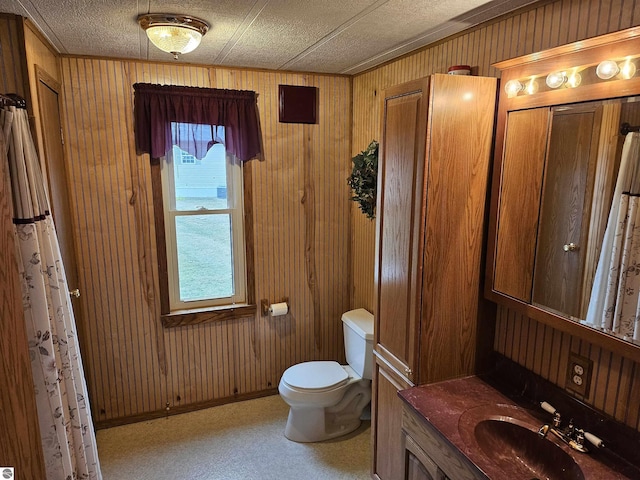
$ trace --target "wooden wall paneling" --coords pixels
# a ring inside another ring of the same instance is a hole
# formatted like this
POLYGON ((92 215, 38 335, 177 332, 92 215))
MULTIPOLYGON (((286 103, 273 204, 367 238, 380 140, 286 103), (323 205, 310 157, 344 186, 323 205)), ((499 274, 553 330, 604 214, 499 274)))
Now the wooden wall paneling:
POLYGON ((131 364, 120 364, 118 368, 129 365, 130 371, 125 373, 128 379, 125 395, 135 395, 134 404, 129 406, 130 411, 140 414, 153 405, 159 405, 159 401, 148 391, 140 380, 148 376, 154 380, 151 385, 161 390, 166 387, 162 381, 163 373, 166 369, 164 347, 159 336, 159 324, 148 337, 135 319, 154 321, 159 310, 159 293, 156 286, 157 271, 148 259, 155 250, 154 239, 149 231, 152 219, 145 216, 145 207, 151 204, 151 190, 147 181, 149 173, 148 162, 120 162, 120 158, 128 158, 135 149, 127 133, 133 126, 131 121, 121 121, 120 112, 132 112, 132 97, 125 78, 126 70, 123 65, 100 62, 101 69, 107 73, 108 81, 102 104, 106 107, 104 126, 109 128, 106 133, 110 146, 108 155, 112 155, 113 170, 116 175, 112 188, 116 189, 114 206, 114 226, 118 232, 117 248, 131 250, 131 255, 121 255, 119 265, 121 292, 123 306, 120 312, 122 321, 119 342, 126 345, 125 357, 131 364), (137 348, 138 338, 149 338, 151 344, 145 344, 143 349, 137 348), (131 315, 132 310, 137 313, 131 315))
MULTIPOLYGON (((30 21, 23 20, 25 58, 28 75, 29 89, 31 99, 30 112, 33 116, 32 125, 31 125, 34 130, 34 140, 41 158, 45 151, 44 146, 44 136, 40 119, 40 103, 38 97, 38 84, 43 72, 48 76, 49 83, 60 84, 60 72, 58 55, 56 51, 52 49, 48 42, 30 21)), ((44 178, 46 178, 46 168, 43 161, 44 178)), ((57 93, 62 97, 63 92, 59 91, 57 93)))
POLYGON ((634 428, 639 429, 640 425, 640 405, 637 401, 633 406, 633 399, 639 398, 640 394, 640 369, 637 364, 634 363, 631 368, 632 372, 631 377, 629 382, 630 384, 628 391, 629 393, 626 400, 626 403, 629 407, 626 412, 623 421, 627 425, 631 426, 634 428))
POLYGON ((350 144, 351 92, 349 78, 141 62, 67 58, 62 59, 64 87, 71 93, 66 100, 67 128, 71 132, 68 149, 74 173, 73 192, 84 279, 93 322, 88 336, 96 347, 90 354, 94 389, 90 394, 99 426, 111 425, 146 415, 162 415, 168 401, 172 412, 261 392, 273 392, 284 369, 294 363, 320 357, 341 360, 343 356, 341 313, 349 309, 349 202, 346 182, 350 144), (132 83, 143 82, 257 90, 265 147, 265 161, 251 161, 255 224, 256 296, 275 303, 288 295, 292 312, 282 318, 261 317, 165 329, 158 324, 158 305, 156 252, 148 157, 136 157, 132 135, 132 83), (321 88, 320 122, 308 128, 277 123, 277 83, 312 84, 321 88), (304 279, 304 237, 303 174, 305 166, 316 193, 311 223, 316 231, 310 243, 315 250, 319 313, 314 314, 308 285, 304 279), (316 318, 325 349, 315 351, 313 325, 316 318), (95 219, 100 212, 107 218, 95 219))
POLYGON ((533 340, 528 345, 525 365, 527 369, 534 371, 534 367, 535 357, 537 352, 536 348, 537 338, 537 322, 533 321, 530 321, 528 330, 524 334, 533 340))
POLYGON ((608 387, 605 393, 605 400, 604 405, 600 408, 604 411, 610 413, 611 416, 615 416, 617 404, 617 397, 622 387, 620 383, 620 371, 625 360, 619 355, 612 353, 611 357, 611 361, 609 365, 608 378, 608 387), (611 388, 611 385, 615 385, 617 388, 611 388))
POLYGON ((130 325, 135 334, 130 344, 133 349, 140 347, 139 339, 146 339, 142 344, 139 368, 141 372, 146 372, 151 381, 145 390, 147 398, 142 411, 152 411, 162 407, 167 394, 168 384, 166 380, 167 364, 166 346, 158 320, 160 310, 159 293, 156 280, 158 275, 155 257, 157 250, 153 229, 153 197, 150 180, 150 169, 148 157, 136 158, 133 136, 129 134, 133 129, 132 111, 133 105, 133 97, 130 85, 140 80, 138 75, 148 78, 149 74, 136 63, 114 64, 114 70, 120 73, 124 104, 118 106, 118 111, 127 112, 118 135, 127 143, 127 150, 123 157, 131 182, 127 192, 129 209, 129 222, 127 228, 131 245, 135 245, 135 250, 130 287, 128 291, 137 311, 130 325))
MULTIPOLYGON (((67 94, 63 97, 65 104, 64 108, 67 120, 67 128, 65 129, 67 142, 65 147, 70 187, 73 193, 78 190, 78 186, 82 185, 81 178, 81 170, 84 165, 73 160, 79 157, 79 143, 82 138, 77 130, 69 130, 69 123, 71 118, 75 121, 78 114, 72 107, 74 94, 79 91, 77 72, 77 61, 68 65, 67 77, 72 78, 66 89, 67 94), (75 137, 75 142, 71 141, 71 136, 75 137), (77 148, 71 148, 72 144, 77 148)), ((88 353, 83 355, 83 360, 89 393, 92 402, 92 409, 97 420, 99 411, 97 407, 102 401, 98 402, 95 386, 99 383, 99 371, 94 366, 95 352, 104 347, 95 334, 95 329, 87 329, 85 338, 80 338, 81 349, 85 345, 92 345, 92 350, 82 349, 88 353)), ((93 292, 89 292, 89 286, 87 282, 87 263, 81 261, 78 266, 80 286, 84 299, 87 295, 91 298, 93 292)), ((86 258, 89 254, 89 248, 76 229, 75 236, 77 248, 76 252, 79 258, 86 258)), ((86 318, 95 318, 96 303, 84 303, 86 318)), ((77 216, 81 210, 78 209, 78 195, 70 195, 70 201, 77 216)), ((75 222, 76 228, 79 222, 75 222)))
POLYGON ((592 378, 592 392, 591 401, 594 406, 601 409, 603 408, 606 394, 608 387, 608 381, 610 369, 610 360, 613 353, 602 350, 598 350, 598 363, 594 366, 594 370, 592 378))
POLYGON ((628 397, 630 390, 633 370, 635 363, 628 360, 629 359, 621 358, 621 366, 620 373, 617 379, 614 379, 620 386, 616 395, 614 412, 613 416, 619 421, 623 423, 628 413, 628 397))
POLYGON ((556 330, 553 330, 553 346, 551 352, 554 352, 550 355, 551 360, 548 377, 552 382, 557 383, 557 379, 559 374, 559 353, 555 353, 561 351, 563 338, 565 337, 564 333, 560 332, 556 330))
POLYGON ((542 363, 544 356, 537 354, 537 352, 542 351, 548 351, 550 350, 545 350, 547 346, 545 343, 545 338, 546 326, 537 322, 532 322, 534 331, 535 341, 532 353, 532 366, 531 370, 540 376, 542 363))
POLYGON ((545 50, 545 49, 549 48, 550 42, 552 23, 552 14, 553 4, 548 4, 537 10, 536 25, 540 27, 540 32, 539 43, 533 46, 535 51, 545 50))
POLYGON ((24 43, 24 26, 21 17, 9 14, 0 13, 0 63, 2 74, 0 74, 0 93, 15 93, 23 97, 27 100, 28 106, 31 102, 30 93, 28 86, 28 75, 24 43))
POLYGON ((112 265, 103 267, 105 272, 111 269, 125 273, 119 280, 113 275, 108 284, 103 284, 102 289, 108 289, 107 311, 111 319, 118 319, 112 325, 111 331, 113 342, 111 355, 119 363, 113 372, 115 381, 112 390, 111 403, 118 406, 118 414, 122 415, 126 411, 140 411, 132 404, 138 397, 135 393, 135 382, 124 365, 136 365, 133 361, 133 351, 128 348, 113 348, 119 344, 128 342, 130 335, 125 306, 129 306, 127 288, 118 288, 119 284, 127 285, 130 274, 128 267, 132 262, 124 255, 117 254, 125 248, 125 231, 120 227, 122 223, 122 207, 126 205, 125 184, 121 165, 116 161, 119 157, 114 140, 114 128, 118 119, 114 118, 113 103, 110 92, 115 90, 114 80, 106 61, 97 61, 92 64, 93 74, 100 79, 105 88, 93 92, 94 102, 90 111, 103 112, 102 118, 96 118, 92 126, 91 140, 96 156, 96 178, 99 184, 100 194, 103 200, 94 206, 99 210, 93 210, 93 215, 99 220, 103 238, 102 250, 112 265))
POLYGON ((633 428, 638 429, 638 404, 637 399, 640 394, 640 378, 638 364, 617 354, 553 329, 548 326, 543 326, 532 320, 514 313, 503 307, 498 308, 494 349, 500 353, 530 369, 544 378, 561 387, 565 386, 569 352, 573 351, 592 360, 594 367, 592 374, 590 394, 586 397, 576 396, 581 400, 633 428), (529 352, 535 352, 534 365, 529 364, 529 352), (537 357, 541 357, 541 368, 536 368, 535 363, 537 357), (541 328, 542 326, 544 341, 540 342, 541 328), (511 337, 514 341, 513 348, 509 347, 511 337))
MULTIPOLYGON (((540 345, 536 344, 537 351, 543 351, 550 352, 552 351, 553 337, 553 329, 549 328, 545 325, 539 324, 538 334, 541 338, 540 345)), ((549 371, 551 355, 537 355, 538 363, 534 372, 543 377, 549 371)))
POLYGON ((141 175, 146 181, 148 170, 139 175, 138 168, 145 165, 121 160, 130 158, 133 145, 129 138, 131 122, 120 116, 120 112, 132 111, 131 95, 120 80, 125 74, 125 70, 108 62, 83 59, 74 59, 63 62, 68 91, 74 94, 66 96, 68 149, 73 182, 72 195, 77 213, 79 251, 84 263, 81 272, 85 285, 81 286, 87 300, 91 322, 88 328, 91 346, 87 372, 93 378, 91 397, 98 422, 127 413, 134 415, 149 410, 151 405, 159 406, 160 402, 154 400, 158 377, 157 373, 158 357, 155 353, 154 336, 139 330, 137 321, 144 325, 154 307, 155 298, 152 266, 138 263, 137 251, 152 252, 154 247, 137 241, 148 229, 148 220, 138 205, 149 205, 144 181, 137 181, 141 175), (140 335, 148 337, 151 342, 139 341, 140 335), (119 272, 119 279, 114 276, 113 271, 119 272), (131 234, 137 229, 142 235, 131 234))

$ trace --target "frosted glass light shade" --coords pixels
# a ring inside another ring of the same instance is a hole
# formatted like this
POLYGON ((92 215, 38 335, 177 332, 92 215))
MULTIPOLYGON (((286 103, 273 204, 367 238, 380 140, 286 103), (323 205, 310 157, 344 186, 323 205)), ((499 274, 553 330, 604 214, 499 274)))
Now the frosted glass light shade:
POLYGON ((175 53, 184 54, 193 51, 200 43, 202 36, 198 31, 192 30, 184 27, 174 26, 162 26, 150 26, 146 31, 147 36, 152 43, 161 50, 168 53, 175 53))
POLYGON ((209 29, 209 25, 202 20, 196 18, 183 15, 155 14, 148 14, 137 17, 140 25, 145 31, 149 39, 155 46, 161 50, 173 54, 177 60, 179 54, 184 54, 193 51, 200 43, 202 38, 209 29))

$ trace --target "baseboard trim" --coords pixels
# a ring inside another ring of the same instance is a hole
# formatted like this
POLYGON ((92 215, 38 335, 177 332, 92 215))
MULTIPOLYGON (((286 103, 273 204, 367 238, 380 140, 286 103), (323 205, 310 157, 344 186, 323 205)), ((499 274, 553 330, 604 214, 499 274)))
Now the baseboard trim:
POLYGON ((105 420, 100 420, 95 422, 95 429, 102 429, 161 418, 190 412, 241 401, 249 400, 278 394, 277 388, 270 389, 211 400, 184 405, 170 407, 168 411, 165 409, 148 412, 141 414, 105 420))

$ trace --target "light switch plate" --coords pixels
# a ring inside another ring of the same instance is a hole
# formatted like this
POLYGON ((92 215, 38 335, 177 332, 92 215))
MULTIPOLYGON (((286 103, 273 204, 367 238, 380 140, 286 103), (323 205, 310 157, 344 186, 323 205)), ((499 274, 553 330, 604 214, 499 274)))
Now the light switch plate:
POLYGON ((584 397, 588 397, 589 393, 593 367, 593 363, 591 359, 582 356, 570 351, 567 368, 567 375, 565 384, 565 388, 584 397))

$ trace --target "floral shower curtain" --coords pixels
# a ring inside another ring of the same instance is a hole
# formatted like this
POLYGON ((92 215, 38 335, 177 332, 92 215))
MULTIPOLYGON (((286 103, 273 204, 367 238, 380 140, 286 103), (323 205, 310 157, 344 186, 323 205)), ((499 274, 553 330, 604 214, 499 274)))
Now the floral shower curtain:
POLYGON ((586 323, 629 340, 640 341, 640 133, 628 133, 625 139, 618 178, 597 268, 587 316, 586 323))
POLYGON ((87 390, 78 345, 74 316, 54 225, 50 214, 37 154, 31 137, 26 110, 8 106, 0 111, 0 131, 3 135, 8 152, 4 151, 2 157, 9 160, 14 213, 16 248, 23 287, 23 302, 41 437, 48 480, 102 479, 87 394, 87 390))

